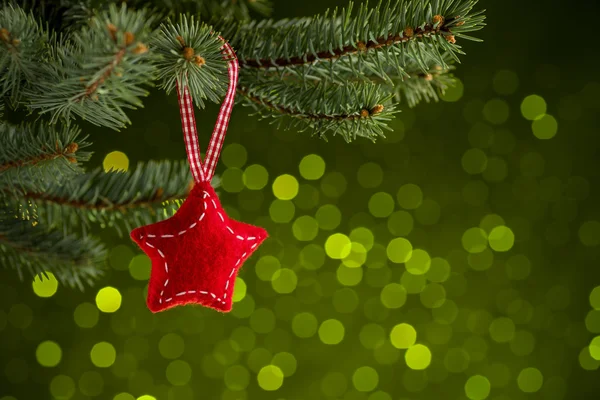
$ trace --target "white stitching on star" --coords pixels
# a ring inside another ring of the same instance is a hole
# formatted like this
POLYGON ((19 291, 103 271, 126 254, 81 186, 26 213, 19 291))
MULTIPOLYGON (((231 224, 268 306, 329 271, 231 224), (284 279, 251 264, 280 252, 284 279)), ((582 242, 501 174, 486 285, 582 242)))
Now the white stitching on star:
MULTIPOLYGON (((181 236, 196 226, 198 222, 202 221, 206 213, 207 202, 204 200, 204 207, 205 211, 201 214, 197 221, 193 222, 187 229, 180 231, 177 235, 167 234, 157 236, 157 235, 148 234, 146 238, 153 238, 157 237, 162 238, 172 238, 176 236, 181 236)), ((241 262, 244 257, 248 254, 245 251, 236 262, 227 279, 225 286, 223 299, 226 299, 230 280, 232 277, 237 267, 241 262)), ((169 271, 166 259, 164 253, 154 245, 145 241, 145 244, 149 247, 157 250, 159 254, 164 261, 166 274, 168 275, 169 271)), ((229 225, 226 225, 227 230, 236 238, 239 240, 245 240, 252 241, 257 239, 253 236, 245 237, 235 234, 229 225)), ((205 291, 198 291, 199 294, 208 295, 215 299, 223 304, 227 302, 216 296, 214 293, 205 291)), ((169 282, 168 278, 164 281, 163 289, 160 293, 159 302, 161 305, 163 302, 163 295, 169 282)), ((176 294, 175 297, 183 296, 187 294, 196 294, 195 290, 188 290, 176 294)), ((205 190, 203 198, 210 198, 210 194, 205 190)), ((217 207, 214 199, 210 199, 216 211, 217 207)), ((222 222, 225 222, 221 213, 217 211, 218 214, 222 222)), ((258 243, 254 243, 250 248, 253 249, 257 247, 258 243)), ((172 301, 172 297, 165 299, 165 303, 172 301)), ((140 240, 145 237, 141 234, 140 240)))

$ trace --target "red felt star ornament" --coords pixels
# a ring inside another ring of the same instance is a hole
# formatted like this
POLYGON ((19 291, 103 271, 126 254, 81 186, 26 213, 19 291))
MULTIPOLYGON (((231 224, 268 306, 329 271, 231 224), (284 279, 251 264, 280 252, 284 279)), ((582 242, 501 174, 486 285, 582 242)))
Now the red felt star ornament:
POLYGON ((156 313, 180 305, 195 303, 224 312, 231 311, 234 285, 237 274, 244 262, 268 236, 266 231, 262 228, 230 219, 223 209, 215 192, 209 182, 199 182, 194 187, 185 201, 172 217, 156 223, 134 229, 130 236, 151 259, 152 267, 148 291, 147 304, 150 310, 156 313))

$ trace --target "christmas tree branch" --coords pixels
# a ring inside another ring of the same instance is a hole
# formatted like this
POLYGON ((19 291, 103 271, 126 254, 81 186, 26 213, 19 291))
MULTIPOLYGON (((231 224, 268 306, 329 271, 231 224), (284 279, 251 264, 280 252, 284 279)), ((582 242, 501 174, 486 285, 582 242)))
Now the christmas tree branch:
POLYGON ((147 25, 152 19, 145 10, 139 11, 130 11, 124 6, 119 9, 113 4, 108 10, 93 18, 88 25, 72 35, 69 39, 55 41, 53 51, 42 75, 34 82, 30 94, 30 109, 37 110, 42 114, 50 113, 52 122, 62 119, 70 120, 72 113, 94 124, 108 127, 116 130, 131 122, 122 108, 134 108, 143 106, 139 98, 149 93, 140 86, 151 82, 154 78, 154 68, 149 61, 152 57, 147 45, 152 35, 147 25))
POLYGON ((0 124, 0 178, 0 190, 5 194, 9 191, 44 191, 50 182, 64 182, 83 172, 77 163, 88 161, 92 153, 82 150, 91 145, 86 141, 86 137, 80 137, 80 130, 73 126, 60 128, 56 126, 43 124, 22 124, 18 126, 13 126, 6 124, 0 124))
POLYGON ((237 92, 247 100, 245 104, 252 106, 262 115, 266 110, 273 118, 288 117, 289 127, 295 126, 301 131, 312 130, 323 138, 329 132, 341 134, 347 142, 359 136, 374 139, 378 136, 383 136, 383 128, 386 128, 385 124, 394 114, 394 107, 388 103, 392 95, 382 90, 380 85, 365 82, 337 85, 321 82, 316 84, 300 85, 281 82, 276 84, 267 80, 247 88, 242 86, 237 92))
POLYGON ((46 45, 48 41, 48 36, 31 14, 26 12, 19 7, 7 5, 0 9, 0 96, 7 95, 11 104, 14 106, 19 102, 25 85, 39 75, 39 71, 46 45))
POLYGON ((124 229, 131 230, 133 226, 145 225, 170 216, 177 206, 173 200, 185 198, 193 186, 188 164, 184 161, 174 162, 170 161, 158 162, 151 161, 146 164, 140 163, 130 172, 114 171, 105 172, 100 169, 76 177, 70 181, 60 185, 53 185, 43 192, 23 192, 21 196, 37 205, 38 219, 51 226, 62 225, 86 230, 90 222, 115 227, 120 235, 124 229))
POLYGON ((347 60, 348 66, 357 76, 366 71, 387 78, 383 65, 395 65, 398 74, 402 74, 404 66, 409 59, 417 61, 425 72, 427 58, 437 59, 443 68, 447 68, 441 53, 448 52, 458 61, 456 54, 464 54, 456 42, 457 38, 477 40, 463 33, 482 29, 484 17, 480 12, 470 12, 478 0, 415 0, 409 1, 380 2, 373 9, 363 2, 356 15, 352 14, 352 3, 339 13, 335 10, 330 17, 328 13, 308 19, 274 21, 238 26, 230 25, 223 28, 232 37, 231 41, 238 53, 241 67, 248 69, 290 69, 301 67, 310 69, 323 68, 330 72, 338 70, 338 60, 347 60))
POLYGON ((95 280, 102 275, 102 265, 106 255, 106 250, 100 242, 89 237, 80 238, 73 235, 65 235, 55 230, 46 229, 36 221, 17 218, 13 209, 4 205, 0 211, 0 266, 18 271, 19 279, 24 280, 24 270, 26 270, 32 278, 43 272, 52 272, 59 282, 73 287, 84 288, 84 284, 92 285, 95 280))

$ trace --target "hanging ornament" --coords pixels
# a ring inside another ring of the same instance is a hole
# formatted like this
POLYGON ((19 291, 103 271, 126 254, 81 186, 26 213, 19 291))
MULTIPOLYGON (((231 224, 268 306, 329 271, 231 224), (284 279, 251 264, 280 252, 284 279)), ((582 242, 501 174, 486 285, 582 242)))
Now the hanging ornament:
POLYGON ((187 155, 195 184, 189 195, 174 215, 168 219, 132 230, 131 238, 151 259, 152 266, 147 299, 147 307, 155 313, 180 305, 193 303, 225 312, 231 311, 234 285, 237 274, 244 262, 268 236, 263 228, 236 221, 228 217, 210 183, 220 154, 234 102, 239 68, 236 56, 229 44, 225 43, 221 49, 224 57, 228 59, 229 87, 217 119, 204 162, 202 162, 198 142, 192 99, 185 82, 178 82, 177 90, 187 155))

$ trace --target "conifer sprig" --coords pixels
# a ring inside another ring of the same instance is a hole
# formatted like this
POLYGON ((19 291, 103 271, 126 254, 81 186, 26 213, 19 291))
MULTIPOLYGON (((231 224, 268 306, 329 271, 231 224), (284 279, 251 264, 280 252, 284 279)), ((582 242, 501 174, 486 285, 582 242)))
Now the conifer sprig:
POLYGON ((10 192, 35 191, 42 192, 47 189, 49 183, 61 184, 82 173, 79 163, 89 160, 92 153, 85 150, 91 145, 86 140, 88 136, 82 136, 80 129, 73 125, 63 127, 41 123, 23 123, 18 126, 14 126, 7 124, 0 124, 0 197, 10 192))
POLYGON ((99 224, 104 227, 114 227, 120 235, 126 230, 130 230, 134 227, 152 223, 171 215, 178 205, 173 200, 184 199, 192 188, 192 179, 188 164, 184 161, 151 161, 146 164, 140 163, 131 171, 113 171, 105 172, 101 168, 75 177, 69 181, 59 185, 51 185, 43 192, 30 192, 22 193, 23 197, 31 201, 36 205, 40 221, 49 226, 87 231, 91 223, 99 224))
POLYGON ((30 108, 43 114, 48 113, 53 123, 61 119, 69 120, 75 115, 94 124, 117 130, 130 122, 123 108, 135 108, 144 106, 139 98, 149 93, 141 85, 150 85, 154 77, 154 67, 149 61, 153 54, 148 51, 148 44, 152 34, 147 24, 153 19, 145 10, 137 11, 128 10, 124 5, 118 9, 113 3, 107 11, 92 19, 89 24, 68 38, 56 41, 54 54, 46 66, 43 76, 38 77, 30 96, 31 100, 30 108))
POLYGON ((13 106, 17 105, 21 98, 25 85, 38 77, 48 42, 48 35, 31 13, 26 13, 22 8, 11 5, 6 5, 0 9, 0 97, 6 95, 13 106))
POLYGON ((245 104, 249 104, 255 107, 259 114, 264 115, 264 111, 269 111, 267 115, 283 121, 287 120, 287 128, 293 127, 301 131, 310 130, 315 134, 325 139, 328 133, 341 135, 348 142, 359 136, 373 140, 377 137, 384 136, 384 129, 389 129, 384 123, 390 120, 395 112, 394 106, 389 103, 392 95, 384 91, 380 85, 366 82, 358 82, 345 85, 330 84, 326 82, 320 82, 316 84, 296 85, 283 82, 275 83, 266 81, 247 88, 242 86, 237 92, 248 100, 245 104))
POLYGON ((181 16, 177 24, 173 24, 170 20, 161 25, 161 29, 154 42, 152 43, 156 53, 161 56, 156 65, 158 69, 158 76, 161 81, 160 85, 168 94, 175 89, 177 82, 186 82, 194 101, 198 107, 204 108, 204 98, 214 102, 219 102, 225 93, 228 81, 227 72, 227 62, 223 58, 220 49, 223 43, 219 38, 217 33, 212 32, 212 28, 201 23, 192 16, 181 16))
POLYGON ((20 278, 24 280, 24 271, 33 279, 38 274, 46 272, 52 272, 60 283, 83 290, 85 285, 91 286, 103 273, 103 266, 106 255, 106 249, 98 240, 88 237, 78 237, 72 234, 65 235, 61 232, 46 228, 35 220, 21 219, 14 211, 12 207, 2 204, 0 208, 0 267, 15 270, 20 278))

